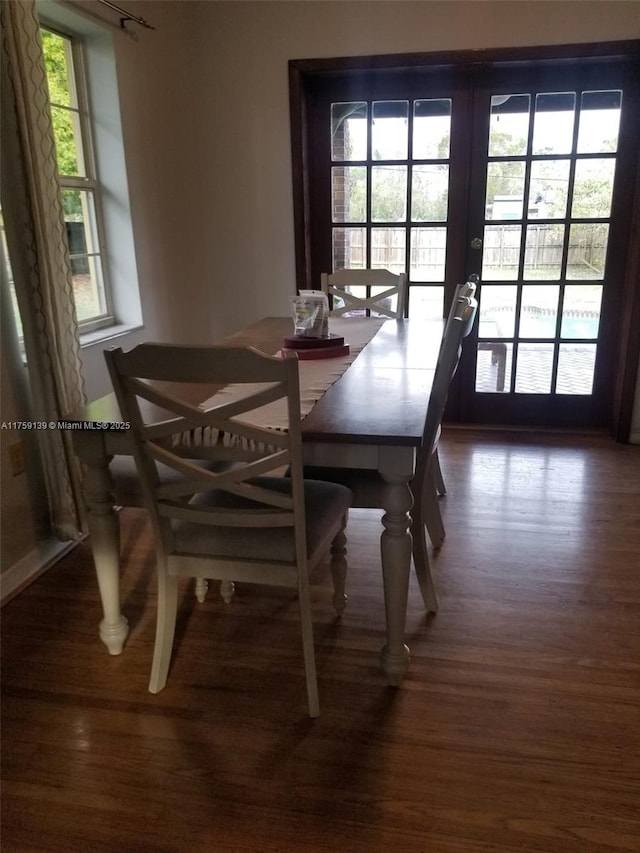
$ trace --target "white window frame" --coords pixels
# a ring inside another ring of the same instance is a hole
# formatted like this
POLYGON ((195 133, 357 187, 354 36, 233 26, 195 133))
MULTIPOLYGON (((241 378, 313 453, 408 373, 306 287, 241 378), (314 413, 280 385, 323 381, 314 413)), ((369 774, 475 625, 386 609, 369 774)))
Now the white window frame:
MULTIPOLYGON (((57 27, 40 22, 40 27, 68 41, 70 46, 72 63, 69 84, 75 88, 80 136, 79 143, 81 147, 85 176, 69 176, 58 173, 58 178, 61 190, 75 190, 92 192, 97 244, 97 252, 92 253, 100 267, 100 273, 104 297, 105 312, 77 322, 81 334, 94 331, 114 324, 110 283, 102 207, 102 190, 97 174, 92 134, 93 118, 87 83, 84 48, 81 37, 57 27)), ((67 246, 72 260, 71 246, 67 246)), ((88 221, 86 227, 92 227, 88 221)))
MULTIPOLYGON (((119 103, 114 41, 121 34, 118 28, 81 10, 53 0, 35 0, 40 26, 65 36, 81 47, 82 79, 85 99, 89 109, 91 137, 89 150, 85 149, 85 156, 92 157, 93 175, 100 193, 100 209, 96 211, 100 229, 99 244, 103 265, 108 314, 98 319, 80 324, 80 341, 83 348, 102 345, 107 340, 143 327, 143 317, 139 290, 119 103)), ((82 178, 82 188, 89 188, 82 178)))

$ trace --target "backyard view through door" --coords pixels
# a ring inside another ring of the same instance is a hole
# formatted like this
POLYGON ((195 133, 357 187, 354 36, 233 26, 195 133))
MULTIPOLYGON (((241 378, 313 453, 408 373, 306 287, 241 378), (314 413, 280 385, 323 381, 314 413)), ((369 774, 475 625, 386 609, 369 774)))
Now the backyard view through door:
MULTIPOLYGON (((516 421, 527 415, 526 404, 518 412, 518 398, 538 408, 543 419, 551 419, 561 401, 569 412, 584 398, 594 396, 604 289, 611 282, 608 269, 613 195, 616 180, 620 121, 624 95, 621 89, 576 88, 572 91, 544 91, 497 93, 486 92, 478 100, 486 144, 477 154, 473 172, 483 172, 484 182, 477 178, 472 197, 473 234, 469 243, 473 265, 480 274, 482 285, 474 384, 475 393, 515 395, 509 408, 516 421)), ((475 410, 490 417, 491 400, 476 401, 475 410)))
MULTIPOLYGON (((325 98, 322 113, 324 153, 317 153, 316 172, 324 175, 326 209, 315 218, 323 232, 314 264, 316 269, 380 267, 409 274, 408 317, 442 317, 457 284, 473 272, 479 274, 479 321, 460 370, 465 396, 458 413, 467 421, 599 425, 606 419, 605 396, 611 383, 617 307, 626 245, 615 243, 631 213, 615 198, 625 180, 621 152, 630 149, 637 130, 626 114, 636 106, 625 75, 595 67, 565 72, 499 74, 468 84, 438 82, 433 75, 417 82, 369 87, 362 99, 325 98)), ((320 208, 324 193, 318 192, 313 199, 320 208)))

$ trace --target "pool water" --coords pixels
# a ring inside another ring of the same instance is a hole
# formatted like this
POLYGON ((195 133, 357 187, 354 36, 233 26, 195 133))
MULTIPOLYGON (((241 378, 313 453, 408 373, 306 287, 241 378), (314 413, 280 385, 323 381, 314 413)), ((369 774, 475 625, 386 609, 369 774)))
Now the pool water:
MULTIPOLYGON (((577 339, 596 339, 598 335, 599 317, 570 317, 565 316, 562 321, 561 334, 562 338, 577 339)), ((551 338, 555 337, 556 323, 556 315, 524 315, 521 320, 519 333, 520 337, 551 338)), ((512 315, 509 315, 507 323, 504 316, 499 319, 494 320, 490 316, 482 317, 480 324, 480 333, 482 337, 511 337, 504 329, 513 328, 512 321, 512 315)))

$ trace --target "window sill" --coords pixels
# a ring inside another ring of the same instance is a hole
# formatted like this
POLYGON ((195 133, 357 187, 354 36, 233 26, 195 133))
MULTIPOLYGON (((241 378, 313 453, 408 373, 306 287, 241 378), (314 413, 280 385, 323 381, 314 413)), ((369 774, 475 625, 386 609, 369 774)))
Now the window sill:
POLYGON ((80 334, 80 343, 82 348, 104 343, 105 342, 122 336, 143 328, 142 324, 118 324, 115 325, 80 334))

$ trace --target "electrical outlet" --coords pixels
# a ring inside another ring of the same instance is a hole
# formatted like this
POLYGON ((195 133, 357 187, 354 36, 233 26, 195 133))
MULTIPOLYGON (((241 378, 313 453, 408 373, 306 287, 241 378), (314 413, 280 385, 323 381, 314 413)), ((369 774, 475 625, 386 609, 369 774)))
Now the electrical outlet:
POLYGON ((21 441, 17 441, 9 446, 9 456, 12 474, 14 477, 17 476, 25 471, 25 464, 23 450, 23 446, 21 441))

